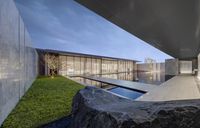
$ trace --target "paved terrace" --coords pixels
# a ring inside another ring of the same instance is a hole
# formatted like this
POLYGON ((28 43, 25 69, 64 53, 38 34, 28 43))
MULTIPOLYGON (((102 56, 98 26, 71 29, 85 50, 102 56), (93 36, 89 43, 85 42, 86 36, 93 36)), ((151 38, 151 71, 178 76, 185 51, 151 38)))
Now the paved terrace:
POLYGON ((148 92, 152 90, 156 87, 158 86, 155 85, 142 83, 129 81, 121 80, 114 79, 108 78, 99 77, 89 76, 80 76, 80 77, 96 81, 101 82, 103 83, 112 85, 125 88, 133 90, 144 93, 148 92))
POLYGON ((199 86, 200 81, 198 81, 196 77, 187 75, 183 75, 185 76, 176 76, 160 85, 161 86, 156 86, 156 88, 154 88, 147 93, 135 100, 144 101, 161 101, 178 100, 195 99, 200 99, 200 95, 199 86))

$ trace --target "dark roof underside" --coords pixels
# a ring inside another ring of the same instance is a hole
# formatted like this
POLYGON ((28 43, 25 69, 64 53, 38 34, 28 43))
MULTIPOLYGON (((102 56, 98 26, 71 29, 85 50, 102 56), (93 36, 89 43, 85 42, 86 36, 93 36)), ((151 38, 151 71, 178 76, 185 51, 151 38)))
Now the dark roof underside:
POLYGON ((96 58, 108 60, 120 60, 127 61, 140 62, 140 61, 129 59, 122 58, 110 57, 106 56, 94 55, 89 54, 77 53, 73 52, 61 51, 49 49, 41 49, 37 48, 37 51, 45 53, 51 53, 61 55, 75 56, 79 57, 83 57, 96 58))
POLYGON ((145 41, 151 45, 172 56, 176 58, 184 59, 197 57, 198 53, 199 53, 200 43, 200 4, 199 0, 75 0, 88 8, 102 16, 113 23, 141 39, 145 41))

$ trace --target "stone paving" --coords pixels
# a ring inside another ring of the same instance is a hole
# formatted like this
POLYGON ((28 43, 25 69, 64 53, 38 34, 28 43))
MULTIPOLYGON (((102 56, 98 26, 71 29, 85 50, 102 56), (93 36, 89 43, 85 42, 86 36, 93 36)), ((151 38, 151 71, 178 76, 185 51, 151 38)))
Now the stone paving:
POLYGON ((162 101, 179 100, 196 99, 200 99, 200 93, 196 78, 195 76, 187 75, 178 75, 180 76, 176 76, 153 89, 147 93, 135 100, 144 101, 162 101))

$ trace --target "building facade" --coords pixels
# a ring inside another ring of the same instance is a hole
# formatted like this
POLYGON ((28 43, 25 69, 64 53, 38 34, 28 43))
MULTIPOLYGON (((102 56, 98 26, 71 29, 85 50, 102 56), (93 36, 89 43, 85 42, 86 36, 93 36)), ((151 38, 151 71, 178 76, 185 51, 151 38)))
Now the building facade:
POLYGON ((39 65, 39 71, 40 75, 49 75, 51 74, 51 70, 48 66, 48 64, 45 60, 46 55, 52 55, 57 57, 58 58, 57 60, 58 62, 56 70, 56 74, 65 76, 82 75, 87 75, 104 74, 115 73, 132 72, 136 70, 136 62, 138 61, 119 58, 110 57, 100 56, 86 54, 67 52, 51 50, 37 49, 39 56, 40 60, 39 65))

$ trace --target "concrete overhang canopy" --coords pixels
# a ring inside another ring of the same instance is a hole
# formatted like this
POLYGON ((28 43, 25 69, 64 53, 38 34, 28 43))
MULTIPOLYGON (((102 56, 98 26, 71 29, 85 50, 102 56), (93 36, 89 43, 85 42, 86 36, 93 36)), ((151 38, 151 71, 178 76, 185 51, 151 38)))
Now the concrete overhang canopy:
POLYGON ((199 52, 200 44, 200 0, 75 0, 83 5, 117 25, 127 31, 150 44, 155 47, 168 54, 176 58, 184 59, 197 57, 199 52))

